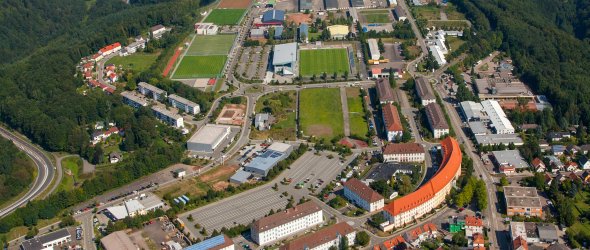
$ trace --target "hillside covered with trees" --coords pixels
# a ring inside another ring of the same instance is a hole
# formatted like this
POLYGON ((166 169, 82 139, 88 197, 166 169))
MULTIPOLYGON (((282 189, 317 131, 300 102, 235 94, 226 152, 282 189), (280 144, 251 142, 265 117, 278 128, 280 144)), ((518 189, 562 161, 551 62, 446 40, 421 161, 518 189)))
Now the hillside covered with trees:
POLYGON ((24 191, 32 182, 35 168, 33 163, 26 154, 22 152, 10 141, 0 137, 0 205, 24 191))

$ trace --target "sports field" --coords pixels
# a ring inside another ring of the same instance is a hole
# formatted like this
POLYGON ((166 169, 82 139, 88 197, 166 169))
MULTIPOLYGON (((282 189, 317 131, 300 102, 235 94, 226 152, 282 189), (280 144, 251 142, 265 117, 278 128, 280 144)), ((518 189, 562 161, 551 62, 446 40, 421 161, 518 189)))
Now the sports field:
POLYGON ((367 23, 391 23, 390 15, 388 10, 364 10, 366 11, 361 11, 360 13, 365 19, 367 23))
POLYGON ((331 139, 338 135, 344 135, 342 107, 340 99, 340 90, 337 88, 324 88, 320 89, 305 89, 300 92, 300 123, 304 136, 314 136, 322 138, 331 139))
POLYGON ((185 56, 182 60, 172 78, 177 79, 204 78, 214 77, 218 75, 224 67, 227 56, 225 55, 213 55, 209 56, 185 56))
POLYGON ((194 40, 188 50, 186 56, 208 55, 223 55, 227 56, 235 40, 236 35, 198 35, 194 40))
POLYGON ((300 50, 300 75, 305 76, 310 76, 314 75, 314 74, 318 76, 324 72, 329 75, 335 72, 339 74, 343 74, 344 72, 349 71, 349 59, 347 55, 347 50, 342 48, 336 49, 328 49, 306 50, 300 50))
POLYGON ((213 23, 219 25, 234 25, 238 24, 245 11, 245 9, 214 9, 207 17, 204 22, 207 23, 213 23))

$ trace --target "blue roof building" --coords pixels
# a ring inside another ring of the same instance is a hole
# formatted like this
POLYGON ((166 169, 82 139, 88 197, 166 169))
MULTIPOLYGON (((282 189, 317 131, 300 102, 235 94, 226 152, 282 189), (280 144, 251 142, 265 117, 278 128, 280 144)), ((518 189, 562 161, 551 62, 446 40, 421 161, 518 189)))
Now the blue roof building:
POLYGON ((227 247, 232 246, 233 244, 232 240, 227 236, 222 234, 205 240, 199 243, 184 248, 184 250, 200 250, 219 249, 223 249, 227 247))
POLYGON ((287 144, 275 142, 264 151, 260 154, 244 167, 244 170, 251 173, 262 176, 266 176, 271 169, 275 166, 282 160, 288 157, 292 150, 292 146, 287 144))
POLYGON ((230 177, 230 183, 241 184, 242 184, 248 181, 248 180, 252 175, 252 173, 248 172, 245 171, 240 169, 234 175, 230 177))
POLYGON ((307 24, 303 23, 299 25, 299 40, 302 42, 307 42, 309 37, 309 26, 307 24))
POLYGON ((267 11, 263 14, 262 21, 265 24, 270 25, 268 24, 277 25, 282 25, 282 24, 285 20, 285 12, 281 10, 277 10, 273 9, 267 11))
POLYGON ((282 38, 282 34, 284 29, 283 26, 279 26, 275 28, 274 35, 274 39, 280 39, 282 38))

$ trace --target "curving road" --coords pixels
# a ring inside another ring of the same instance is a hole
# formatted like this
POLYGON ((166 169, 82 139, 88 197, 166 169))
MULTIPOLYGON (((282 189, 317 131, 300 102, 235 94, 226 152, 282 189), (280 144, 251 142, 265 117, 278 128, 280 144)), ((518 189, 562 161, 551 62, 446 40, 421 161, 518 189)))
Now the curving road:
POLYGON ((27 193, 16 201, 8 206, 0 209, 0 217, 4 217, 6 215, 11 213, 19 207, 24 205, 29 201, 41 195, 50 185, 55 174, 55 168, 52 161, 39 149, 29 142, 20 138, 5 128, 0 127, 0 135, 12 141, 17 147, 28 155, 33 161, 37 167, 38 173, 36 178, 27 193))

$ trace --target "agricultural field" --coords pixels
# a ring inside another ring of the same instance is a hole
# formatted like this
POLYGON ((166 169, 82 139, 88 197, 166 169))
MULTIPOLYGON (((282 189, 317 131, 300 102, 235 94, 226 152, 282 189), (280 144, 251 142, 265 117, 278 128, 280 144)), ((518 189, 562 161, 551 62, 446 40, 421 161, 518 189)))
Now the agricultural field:
POLYGON ((203 78, 216 77, 223 69, 227 56, 223 55, 212 55, 210 56, 185 56, 180 63, 174 74, 173 78, 176 79, 203 78))
POLYGON ((362 102, 360 90, 359 88, 346 88, 346 92, 348 108, 349 115, 350 129, 351 135, 358 139, 364 140, 367 139, 368 129, 368 125, 365 116, 364 108, 362 102))
POLYGON ((440 20, 440 9, 436 6, 414 6, 411 11, 415 14, 416 18, 420 18, 428 20, 440 20))
POLYGON ((106 64, 113 64, 118 67, 121 66, 125 69, 130 69, 136 72, 140 72, 147 69, 154 64, 159 54, 143 53, 136 53, 124 57, 120 56, 116 56, 110 59, 106 64))
POLYGON ((196 37, 188 49, 186 55, 189 56, 216 55, 223 55, 227 56, 235 40, 236 35, 212 35, 210 36, 196 36, 196 37))
POLYGON ((360 12, 360 15, 365 19, 366 23, 391 23, 390 12, 389 10, 365 10, 360 12))
POLYGON ((246 10, 244 9, 214 9, 207 17, 204 22, 207 23, 213 23, 219 25, 235 25, 239 23, 243 15, 246 10))
POLYGON ((342 74, 345 72, 349 72, 349 60, 346 49, 339 48, 337 49, 328 49, 306 50, 300 50, 300 75, 305 76, 319 75, 325 73, 329 75, 335 73, 342 74))
POLYGON ((256 129, 252 129, 252 139, 263 139, 272 138, 276 140, 296 140, 296 101, 297 95, 296 91, 288 91, 286 92, 280 92, 268 94, 260 98, 256 105, 256 113, 270 113, 274 117, 275 121, 270 130, 263 131, 259 131, 256 129))
POLYGON ((337 136, 341 136, 344 134, 342 108, 340 97, 340 90, 337 88, 325 88, 321 89, 305 89, 300 92, 300 125, 304 135, 307 136, 314 136, 327 139, 331 139, 337 136))

